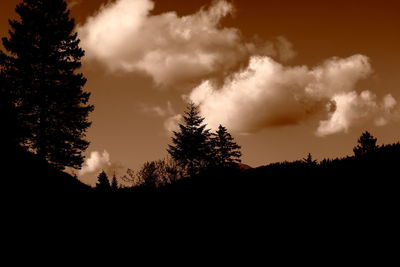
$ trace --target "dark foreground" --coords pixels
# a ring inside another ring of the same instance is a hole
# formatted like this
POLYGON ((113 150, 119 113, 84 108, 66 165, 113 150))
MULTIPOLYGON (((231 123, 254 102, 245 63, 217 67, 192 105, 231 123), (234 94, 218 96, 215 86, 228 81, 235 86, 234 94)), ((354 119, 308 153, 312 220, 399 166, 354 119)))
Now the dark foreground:
POLYGON ((136 197, 146 196, 159 197, 168 197, 187 196, 206 200, 213 197, 232 199, 240 199, 259 198, 272 201, 303 200, 318 201, 318 199, 325 199, 331 202, 340 201, 351 199, 362 202, 395 198, 399 190, 400 166, 400 144, 381 146, 377 152, 361 157, 350 157, 332 160, 325 160, 319 163, 302 161, 278 163, 247 170, 237 169, 216 169, 205 172, 201 175, 181 180, 169 185, 157 188, 147 187, 141 187, 120 189, 114 192, 100 192, 82 183, 70 175, 54 169, 45 162, 36 159, 34 155, 23 151, 15 151, 9 154, 3 161, 3 179, 6 185, 1 190, 5 193, 9 192, 41 196, 48 194, 59 195, 72 195, 89 194, 108 198, 117 195, 136 197))

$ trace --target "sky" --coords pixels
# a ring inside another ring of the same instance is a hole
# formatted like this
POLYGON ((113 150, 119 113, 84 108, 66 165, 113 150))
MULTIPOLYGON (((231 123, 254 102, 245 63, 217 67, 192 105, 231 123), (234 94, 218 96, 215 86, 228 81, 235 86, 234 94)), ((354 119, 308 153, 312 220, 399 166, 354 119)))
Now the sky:
MULTIPOLYGON (((85 89, 92 93, 91 102, 96 108, 91 115, 92 124, 87 137, 92 142, 86 153, 87 159, 82 170, 76 172, 85 183, 94 184, 98 171, 104 169, 110 174, 122 175, 127 168, 138 169, 144 162, 167 157, 166 147, 171 141, 171 131, 175 128, 188 100, 198 104, 208 126, 213 129, 220 124, 226 126, 242 147, 242 162, 253 167, 279 161, 300 159, 311 153, 317 159, 329 158, 350 155, 359 135, 367 129, 378 138, 378 143, 391 143, 399 140, 400 126, 400 83, 399 67, 400 57, 400 2, 393 0, 345 0, 328 1, 306 0, 299 1, 289 0, 266 1, 254 0, 213 1, 209 0, 114 0, 74 0, 69 2, 71 14, 77 21, 77 30, 86 54, 81 72, 89 79, 85 89)), ((9 18, 15 18, 14 9, 19 0, 7 0, 0 3, 0 35, 7 36, 9 18)))

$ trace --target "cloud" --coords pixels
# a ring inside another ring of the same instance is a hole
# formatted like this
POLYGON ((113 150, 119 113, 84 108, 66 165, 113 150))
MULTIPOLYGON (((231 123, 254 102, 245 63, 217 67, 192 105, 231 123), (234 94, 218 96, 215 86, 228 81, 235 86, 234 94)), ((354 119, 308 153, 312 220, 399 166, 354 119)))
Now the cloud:
POLYGON ((175 114, 166 119, 164 123, 164 127, 167 131, 169 133, 175 132, 179 131, 179 124, 182 123, 183 119, 183 116, 180 114, 175 114))
POLYGON ((279 37, 273 42, 244 42, 239 29, 221 27, 221 20, 232 13, 234 9, 233 5, 224 0, 216 1, 207 9, 203 8, 196 13, 186 16, 178 16, 175 11, 156 15, 149 14, 154 8, 154 2, 150 0, 118 0, 104 6, 94 15, 88 18, 85 24, 78 27, 79 32, 83 47, 86 51, 87 58, 101 62, 113 71, 135 72, 139 71, 144 72, 151 76, 158 85, 169 86, 187 82, 198 82, 204 79, 224 74, 248 60, 251 55, 255 54, 275 56, 284 60, 292 58, 295 54, 290 43, 283 37, 279 37))
POLYGON ((120 175, 123 168, 122 164, 111 161, 110 153, 105 150, 102 152, 96 151, 92 151, 85 161, 81 170, 80 169, 77 173, 78 178, 83 182, 91 186, 95 186, 97 182, 98 174, 104 170, 108 176, 111 181, 113 174, 120 175))
MULTIPOLYGON (((383 102, 378 102, 372 92, 362 94, 356 87, 359 81, 368 77, 373 72, 368 57, 361 55, 356 55, 346 58, 332 58, 312 68, 305 66, 286 66, 278 62, 285 62, 296 56, 293 46, 288 40, 281 36, 269 41, 260 40, 255 37, 250 41, 245 41, 240 31, 235 28, 222 26, 222 20, 234 12, 234 6, 225 0, 215 1, 208 7, 186 16, 178 16, 176 12, 169 12, 155 15, 151 13, 155 5, 153 0, 116 0, 101 7, 97 13, 87 19, 84 25, 80 25, 78 29, 88 60, 100 62, 115 72, 142 72, 151 76, 157 85, 165 87, 174 87, 182 83, 189 83, 197 85, 188 96, 189 100, 199 105, 202 114, 211 128, 215 128, 221 123, 234 131, 242 133, 252 133, 266 128, 298 124, 315 117, 320 122, 316 134, 320 136, 346 131, 356 123, 362 121, 374 121, 376 125, 386 125, 392 118, 398 105, 393 97, 385 96, 383 102)), ((182 117, 174 112, 171 106, 163 107, 158 106, 150 107, 143 106, 143 112, 165 119, 164 126, 168 131, 175 130, 182 117)))
MULTIPOLYGON (((282 36, 278 36, 275 43, 274 44, 274 48, 276 52, 271 54, 277 56, 278 58, 281 62, 285 62, 290 60, 294 58, 297 54, 298 53, 294 51, 293 44, 286 39, 286 38, 282 36)), ((269 56, 269 53, 264 54, 269 56)))
POLYGON ((252 133, 270 127, 298 124, 314 116, 329 116, 328 121, 322 121, 317 131, 318 135, 325 135, 347 130, 360 116, 368 118, 379 113, 386 118, 383 106, 388 110, 392 110, 397 103, 392 97, 386 96, 383 104, 379 107, 371 93, 365 92, 358 96, 355 92, 357 82, 369 76, 372 72, 368 57, 361 55, 355 55, 344 59, 336 58, 329 59, 320 65, 310 69, 306 66, 286 67, 271 58, 256 56, 252 57, 248 67, 227 77, 222 85, 218 85, 211 80, 207 80, 194 89, 189 96, 189 100, 200 106, 200 110, 208 125, 214 129, 221 123, 233 131, 244 133, 252 133))
POLYGON ((179 125, 182 121, 183 117, 181 114, 177 114, 173 108, 171 102, 167 100, 167 104, 166 107, 158 106, 150 106, 143 104, 141 106, 141 110, 142 112, 152 116, 156 116, 162 118, 164 118, 164 127, 168 134, 172 133, 174 131, 178 131, 179 127, 179 125))
POLYGON ((397 101, 389 94, 384 97, 381 103, 376 102, 377 96, 369 91, 364 91, 359 94, 353 91, 351 92, 335 95, 332 100, 334 102, 336 107, 334 111, 330 113, 328 119, 320 122, 317 132, 317 136, 324 136, 341 132, 347 132, 351 126, 360 125, 371 120, 378 126, 384 126, 394 117, 396 112, 395 109, 397 105, 397 101))
POLYGON ((102 170, 108 168, 112 166, 109 153, 105 150, 101 153, 97 151, 95 151, 91 152, 90 155, 85 161, 81 170, 79 170, 78 175, 81 176, 92 173, 96 173, 96 174, 102 170))
POLYGON ((167 103, 166 107, 158 106, 159 105, 153 106, 152 106, 145 104, 140 104, 140 110, 144 113, 153 116, 160 117, 162 117, 160 118, 169 116, 174 115, 176 114, 172 106, 172 103, 169 101, 167 101, 167 103))

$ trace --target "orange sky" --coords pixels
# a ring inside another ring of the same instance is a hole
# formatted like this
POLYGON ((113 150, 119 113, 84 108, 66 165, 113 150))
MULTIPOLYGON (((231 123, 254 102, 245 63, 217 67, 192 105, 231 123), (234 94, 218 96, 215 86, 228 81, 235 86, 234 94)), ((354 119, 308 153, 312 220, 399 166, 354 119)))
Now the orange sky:
MULTIPOLYGON (((371 65, 374 71, 370 77, 356 85, 372 91, 379 97, 389 93, 396 99, 400 100, 400 78, 398 65, 400 61, 400 2, 393 0, 366 0, 362 1, 350 0, 323 1, 311 0, 294 1, 288 0, 271 1, 253 0, 233 0, 236 11, 233 17, 223 19, 222 26, 238 28, 245 40, 253 40, 255 35, 260 40, 270 40, 278 36, 283 36, 292 43, 297 56, 284 64, 289 66, 306 65, 313 67, 332 57, 346 58, 355 54, 362 54, 370 58, 371 65)), ((93 125, 88 134, 91 144, 87 152, 108 150, 112 162, 127 168, 137 169, 144 161, 159 159, 166 155, 165 149, 170 140, 163 126, 164 119, 142 111, 143 107, 166 106, 166 102, 170 101, 175 112, 181 112, 185 105, 181 98, 182 91, 159 89, 148 75, 139 72, 123 73, 112 73, 103 66, 86 61, 82 70, 88 79, 87 88, 92 94, 92 102, 97 108, 92 115, 93 125)), ((350 154, 357 138, 363 130, 368 129, 378 138, 378 142, 390 143, 399 140, 400 126, 398 121, 382 127, 366 124, 353 127, 346 133, 340 133, 317 138, 314 133, 317 123, 311 120, 298 125, 270 128, 266 128, 252 135, 235 135, 243 151, 243 162, 252 166, 256 166, 282 160, 292 160, 304 157, 310 152, 319 159, 350 154)), ((195 13, 204 5, 208 5, 213 1, 203 0, 190 1, 184 0, 155 0, 155 8, 151 14, 161 14, 167 11, 175 11, 180 15, 187 15, 195 13)), ((105 0, 80 0, 72 9, 72 14, 82 25, 88 15, 96 11, 105 0)), ((0 34, 5 37, 8 29, 7 19, 14 16, 14 7, 20 1, 14 0, 7 0, 0 3, 0 34)))

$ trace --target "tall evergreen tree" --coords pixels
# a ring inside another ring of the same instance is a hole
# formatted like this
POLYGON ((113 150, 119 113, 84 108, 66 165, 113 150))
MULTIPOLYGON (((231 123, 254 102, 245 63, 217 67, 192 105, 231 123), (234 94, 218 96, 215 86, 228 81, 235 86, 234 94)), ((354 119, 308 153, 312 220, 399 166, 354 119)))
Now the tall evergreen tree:
POLYGON ((206 124, 203 124, 204 119, 200 115, 198 108, 194 103, 190 103, 187 108, 183 117, 183 123, 179 125, 179 132, 174 132, 174 136, 172 139, 172 143, 167 150, 171 156, 178 164, 182 169, 186 170, 189 175, 195 175, 210 166, 212 153, 212 150, 210 142, 210 130, 206 128, 206 124))
POLYGON ((228 167, 233 167, 237 165, 237 164, 241 162, 241 154, 242 156, 240 149, 242 148, 238 144, 234 142, 234 138, 231 135, 226 128, 220 125, 216 133, 212 133, 211 142, 212 146, 214 155, 215 163, 217 166, 228 167))
POLYGON ((96 185, 96 189, 103 192, 109 191, 111 190, 111 186, 107 175, 104 170, 99 174, 98 179, 98 181, 96 185))
POLYGON ((20 19, 10 21, 9 38, 2 38, 3 45, 9 53, 6 54, 0 51, 0 57, 5 66, 6 76, 12 96, 12 105, 16 107, 19 124, 23 127, 25 135, 21 143, 40 157, 58 168, 70 167, 79 168, 83 162, 82 152, 88 147, 89 143, 85 139, 85 132, 91 124, 88 120, 89 113, 93 110, 93 106, 88 104, 90 93, 82 91, 86 81, 83 74, 76 72, 82 66, 80 61, 85 52, 80 48, 77 33, 74 33, 75 21, 69 17, 70 13, 64 0, 25 0, 15 7, 20 19))
POLYGON ((114 174, 112 179, 111 188, 113 192, 114 190, 114 192, 118 190, 118 183, 115 173, 114 174))
POLYGON ((378 139, 373 136, 367 131, 363 133, 358 140, 358 145, 352 149, 356 157, 358 157, 366 155, 375 151, 379 148, 378 147, 376 144, 378 139))

